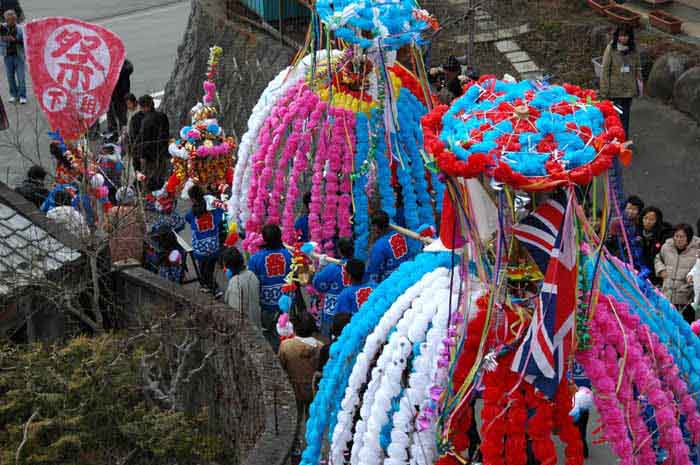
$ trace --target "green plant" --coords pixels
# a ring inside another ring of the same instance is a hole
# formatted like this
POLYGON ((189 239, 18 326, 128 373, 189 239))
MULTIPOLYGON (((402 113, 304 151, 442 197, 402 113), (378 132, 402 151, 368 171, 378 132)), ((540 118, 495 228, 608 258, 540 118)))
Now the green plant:
POLYGON ((203 410, 194 415, 171 409, 167 411, 149 401, 145 394, 139 363, 150 341, 144 339, 141 345, 130 347, 125 337, 103 335, 95 338, 78 337, 62 345, 47 346, 39 345, 20 347, 0 343, 0 434, 0 463, 16 463, 33 465, 113 464, 117 463, 162 465, 169 464, 202 464, 222 461, 226 449, 221 438, 209 425, 207 411, 203 410))

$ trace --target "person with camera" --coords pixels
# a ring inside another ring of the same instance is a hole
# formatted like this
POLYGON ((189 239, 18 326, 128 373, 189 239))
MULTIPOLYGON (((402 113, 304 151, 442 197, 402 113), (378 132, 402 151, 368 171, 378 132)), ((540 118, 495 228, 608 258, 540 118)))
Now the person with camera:
POLYGON ((429 73, 429 79, 435 90, 441 103, 450 104, 456 98, 460 97, 463 93, 463 85, 469 78, 461 74, 461 64, 459 60, 455 55, 450 55, 446 63, 439 67, 430 68, 429 73))

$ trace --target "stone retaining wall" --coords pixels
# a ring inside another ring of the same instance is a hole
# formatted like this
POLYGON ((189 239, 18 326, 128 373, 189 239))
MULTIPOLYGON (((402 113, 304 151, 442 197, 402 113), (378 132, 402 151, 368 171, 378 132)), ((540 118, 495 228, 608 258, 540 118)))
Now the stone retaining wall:
POLYGON ((214 428, 220 429, 235 452, 237 462, 226 465, 280 465, 287 462, 293 442, 296 424, 296 410, 294 394, 286 374, 278 363, 277 358, 259 331, 246 319, 232 318, 230 310, 222 303, 214 301, 211 297, 169 282, 140 268, 117 271, 115 279, 116 289, 125 308, 142 309, 158 307, 192 317, 187 319, 202 337, 201 353, 206 353, 216 344, 216 351, 210 362, 184 394, 186 407, 207 407, 214 428))

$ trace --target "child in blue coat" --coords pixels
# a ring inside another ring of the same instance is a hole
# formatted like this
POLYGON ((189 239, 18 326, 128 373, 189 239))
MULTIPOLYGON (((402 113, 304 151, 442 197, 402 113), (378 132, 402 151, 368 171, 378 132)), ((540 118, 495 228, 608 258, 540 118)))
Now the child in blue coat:
POLYGON ((281 296, 286 277, 290 270, 292 257, 289 251, 283 246, 280 227, 269 223, 262 228, 262 236, 264 243, 262 249, 250 257, 247 268, 256 275, 260 284, 260 304, 264 334, 275 349, 279 343, 275 328, 278 309, 278 302, 281 296))
POLYGON ((294 226, 298 243, 299 242, 309 242, 309 208, 311 201, 311 192, 306 192, 304 195, 302 200, 304 209, 303 214, 296 219, 294 226))
POLYGON ((374 213, 371 220, 372 228, 374 235, 378 238, 371 248, 367 272, 370 279, 376 283, 380 283, 404 262, 410 258, 408 244, 406 238, 401 234, 390 229, 389 215, 384 211, 381 210, 374 213))
POLYGON ((342 291, 338 297, 335 309, 334 314, 345 313, 355 314, 367 300, 376 286, 373 282, 365 280, 365 266, 363 262, 357 259, 349 259, 345 265, 346 270, 350 278, 351 284, 342 291))
POLYGON ((200 283, 203 292, 210 292, 218 298, 222 293, 217 287, 214 275, 220 248, 220 229, 223 218, 224 212, 221 208, 208 209, 202 188, 196 185, 190 188, 188 192, 189 197, 192 202, 192 208, 185 218, 186 222, 190 225, 192 232, 192 240, 193 256, 198 262, 200 273, 200 283))
POLYGON ((345 263, 354 256, 354 244, 351 238, 342 238, 338 240, 337 247, 340 254, 342 263, 338 264, 332 263, 325 266, 314 276, 312 283, 315 290, 319 292, 322 296, 320 307, 320 332, 329 337, 334 315, 335 308, 338 297, 343 290, 351 284, 350 277, 345 268, 345 263))

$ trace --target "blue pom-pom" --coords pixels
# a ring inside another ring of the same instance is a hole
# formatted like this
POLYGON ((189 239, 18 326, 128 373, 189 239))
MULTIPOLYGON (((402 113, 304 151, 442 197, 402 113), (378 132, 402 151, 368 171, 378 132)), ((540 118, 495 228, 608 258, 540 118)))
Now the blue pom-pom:
POLYGON ((210 124, 209 126, 208 124, 207 131, 210 133, 216 136, 219 136, 221 132, 221 128, 219 125, 215 124, 210 124))
POLYGON ((182 128, 180 132, 180 138, 185 140, 189 138, 187 136, 188 132, 193 128, 190 126, 186 126, 182 128))
POLYGON ((303 244, 300 249, 303 254, 309 255, 313 252, 314 248, 314 246, 312 243, 308 242, 304 244, 303 244))
POLYGON ((283 313, 287 313, 290 309, 292 304, 292 300, 291 299, 288 295, 284 294, 280 297, 280 298, 278 302, 278 306, 283 313))

